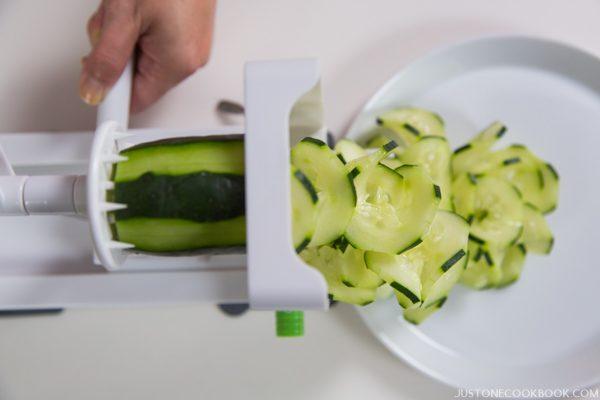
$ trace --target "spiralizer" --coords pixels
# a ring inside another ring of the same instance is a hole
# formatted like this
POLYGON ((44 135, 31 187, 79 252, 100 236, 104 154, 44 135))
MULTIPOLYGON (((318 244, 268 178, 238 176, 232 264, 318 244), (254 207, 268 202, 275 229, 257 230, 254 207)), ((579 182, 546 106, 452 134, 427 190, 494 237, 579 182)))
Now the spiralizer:
POLYGON ((194 302, 234 303, 247 302, 254 310, 283 310, 278 315, 278 330, 281 335, 296 335, 302 330, 300 314, 288 311, 328 308, 327 287, 321 274, 304 263, 294 252, 291 235, 289 152, 291 144, 306 136, 324 137, 318 66, 314 59, 249 62, 245 68, 245 127, 192 130, 128 129, 132 68, 131 62, 98 110, 96 132, 60 133, 4 133, 0 135, 0 245, 0 310, 194 302), (168 256, 136 251, 133 245, 115 240, 112 213, 128 206, 109 201, 114 166, 127 159, 119 152, 137 144, 166 138, 245 133, 245 158, 247 242, 245 254, 183 254, 168 256))

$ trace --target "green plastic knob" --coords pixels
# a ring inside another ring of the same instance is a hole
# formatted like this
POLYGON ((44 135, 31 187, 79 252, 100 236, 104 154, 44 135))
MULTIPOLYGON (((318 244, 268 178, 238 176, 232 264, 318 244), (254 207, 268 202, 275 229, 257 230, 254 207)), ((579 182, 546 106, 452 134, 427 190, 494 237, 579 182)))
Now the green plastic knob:
POLYGON ((278 337, 298 337, 304 335, 304 313, 301 311, 276 311, 276 332, 278 337))

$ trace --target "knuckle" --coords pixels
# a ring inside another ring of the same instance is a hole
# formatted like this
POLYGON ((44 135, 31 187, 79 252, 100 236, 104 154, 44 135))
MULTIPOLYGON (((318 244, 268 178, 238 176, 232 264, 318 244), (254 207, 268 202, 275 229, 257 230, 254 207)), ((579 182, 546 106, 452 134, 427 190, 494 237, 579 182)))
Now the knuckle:
POLYGON ((185 76, 189 76, 207 64, 209 60, 209 56, 207 52, 202 50, 196 50, 187 52, 185 56, 181 59, 180 65, 182 72, 185 76))
POLYGON ((106 85, 112 85, 119 75, 121 67, 119 57, 108 52, 97 52, 90 61, 90 74, 99 82, 106 85))
POLYGON ((136 1, 134 0, 103 0, 103 4, 107 13, 110 14, 120 14, 130 12, 135 9, 136 1))
POLYGON ((134 27, 139 21, 139 11, 138 2, 133 0, 105 0, 103 4, 104 4, 105 19, 109 21, 118 21, 118 22, 122 29, 126 29, 134 27))

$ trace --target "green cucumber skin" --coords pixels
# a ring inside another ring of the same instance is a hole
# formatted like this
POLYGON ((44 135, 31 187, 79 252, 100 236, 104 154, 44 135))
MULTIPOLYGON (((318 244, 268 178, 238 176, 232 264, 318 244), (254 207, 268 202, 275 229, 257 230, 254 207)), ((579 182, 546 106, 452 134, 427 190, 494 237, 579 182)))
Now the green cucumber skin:
POLYGON ((316 204, 318 200, 318 195, 313 185, 309 179, 299 170, 294 171, 294 177, 300 182, 309 194, 314 205, 315 204, 316 204))
POLYGON ((396 254, 401 254, 414 248, 422 243, 422 238, 419 238, 406 247, 397 252, 396 254))
POLYGON ((466 144, 454 150, 453 154, 455 155, 467 150, 471 149, 472 145, 470 144, 466 144))
POLYGON ((389 152, 394 149, 398 147, 398 145, 394 140, 390 140, 388 143, 383 146, 383 149, 387 152, 389 152))
POLYGON ((466 254, 465 250, 461 249, 456 253, 443 264, 442 263, 441 270, 444 272, 446 272, 460 260, 466 255, 466 254))
POLYGON ((313 144, 319 147, 328 147, 326 143, 319 139, 318 139, 311 137, 305 137, 300 141, 313 144))
POLYGON ((403 126, 405 129, 415 136, 419 137, 421 136, 421 132, 416 128, 410 124, 408 123, 404 123, 403 126))
POLYGON ((502 126, 498 132, 496 134, 496 138, 498 138, 498 139, 504 136, 507 130, 507 128, 506 126, 502 126))
POLYGON ((390 283, 390 287, 391 286, 396 290, 404 295, 414 304, 420 302, 420 298, 417 296, 410 290, 396 281, 390 283))
POLYGON ((135 180, 146 173, 151 172, 158 175, 184 175, 202 171, 223 174, 244 175, 244 143, 240 135, 226 136, 222 141, 220 136, 202 137, 193 137, 169 139, 141 144, 124 150, 120 154, 127 157, 126 161, 118 163, 115 169, 113 180, 116 183, 135 180))
POLYGON ((211 222, 229 219, 245 215, 245 185, 244 176, 229 174, 217 174, 203 171, 191 174, 174 176, 146 173, 134 181, 115 183, 114 196, 115 202, 129 205, 126 209, 120 210, 115 213, 116 219, 121 220, 138 217, 183 219, 198 222, 211 222))
POLYGON ((246 245, 246 224, 244 216, 227 220, 201 223, 193 221, 179 219, 151 218, 140 217, 116 221, 115 227, 118 240, 135 245, 136 250, 152 252, 168 253, 186 251, 193 251, 205 249, 228 248, 246 245))
POLYGON ((185 146, 190 144, 214 142, 214 143, 233 142, 243 142, 244 138, 243 134, 232 134, 230 135, 218 135, 196 136, 173 138, 168 138, 149 142, 145 142, 128 148, 121 152, 122 155, 126 155, 131 152, 137 150, 155 147, 174 146, 185 146))

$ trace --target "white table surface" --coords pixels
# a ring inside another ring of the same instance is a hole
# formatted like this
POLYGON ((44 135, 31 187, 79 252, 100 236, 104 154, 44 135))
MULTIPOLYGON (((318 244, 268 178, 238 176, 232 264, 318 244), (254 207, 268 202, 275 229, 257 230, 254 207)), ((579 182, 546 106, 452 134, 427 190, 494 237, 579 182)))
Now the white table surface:
MULTIPOLYGON (((236 319, 226 318, 212 304, 160 308, 72 310, 57 316, 0 318, 0 399, 241 399, 451 399, 457 391, 427 378, 392 356, 373 338, 350 306, 339 306, 328 313, 311 312, 306 314, 306 337, 298 340, 277 340, 273 334, 273 315, 255 312, 236 319)), ((212 111, 219 98, 242 99, 242 69, 244 61, 253 59, 316 56, 321 60, 328 126, 340 135, 360 106, 377 88, 406 63, 433 48, 459 40, 493 33, 525 33, 563 40, 600 55, 600 3, 596 0, 463 0, 443 1, 374 0, 366 1, 334 0, 222 0, 219 4, 213 56, 208 66, 164 97, 158 104, 132 120, 137 127, 209 127, 223 124, 212 111)), ((76 95, 80 59, 88 49, 83 27, 97 1, 69 0, 0 0, 0 131, 90 130, 94 125, 94 111, 82 104, 76 95)))

